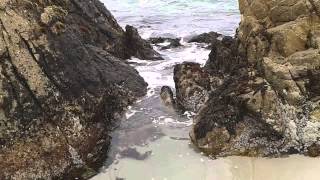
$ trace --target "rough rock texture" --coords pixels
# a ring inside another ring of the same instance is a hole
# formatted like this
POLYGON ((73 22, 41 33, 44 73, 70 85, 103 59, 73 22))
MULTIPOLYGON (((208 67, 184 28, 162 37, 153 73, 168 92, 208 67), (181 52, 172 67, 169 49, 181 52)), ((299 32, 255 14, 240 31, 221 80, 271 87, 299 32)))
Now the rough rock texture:
POLYGON ((138 97, 145 95, 147 85, 134 69, 121 60, 114 56, 125 58, 132 56, 147 59, 155 54, 148 44, 139 37, 135 29, 130 27, 124 32, 107 9, 97 0, 84 1, 80 0, 29 0, 0 0, 0 136, 0 179, 48 179, 57 178, 72 179, 76 177, 85 179, 91 176, 106 158, 110 138, 108 134, 113 122, 121 116, 123 110, 138 97), (134 44, 133 49, 125 43, 134 44), (139 41, 130 42, 136 39, 139 41), (126 51, 125 56, 122 51, 126 51))
POLYGON ((163 60, 163 59, 159 53, 153 50, 153 49, 149 42, 143 39, 139 36, 138 31, 137 29, 131 26, 128 25, 125 27, 126 31, 123 36, 123 37, 119 38, 118 42, 119 40, 118 46, 113 46, 116 48, 112 48, 111 51, 114 54, 118 57, 120 57, 124 59, 128 59, 132 56, 134 56, 137 58, 147 60, 163 60))
POLYGON ((200 64, 189 62, 184 62, 186 63, 176 65, 174 69, 174 77, 176 93, 176 101, 177 107, 182 108, 185 110, 190 111, 197 112, 199 109, 207 99, 210 88, 210 79, 209 74, 204 71, 200 66, 200 64))
POLYGON ((210 33, 205 33, 198 35, 197 35, 193 37, 189 40, 188 39, 188 43, 194 42, 201 43, 205 43, 209 44, 216 41, 219 37, 222 37, 222 35, 218 33, 214 32, 208 32, 210 33))
MULTIPOLYGON (((209 60, 203 70, 208 72, 211 76, 220 79, 221 83, 213 84, 209 93, 209 97, 195 119, 195 124, 191 136, 194 143, 205 152, 214 156, 238 155, 261 156, 266 156, 296 153, 303 153, 313 156, 319 155, 320 139, 320 103, 320 93, 319 89, 320 81, 320 51, 319 47, 320 23, 319 13, 320 1, 310 0, 239 0, 242 19, 235 40, 229 39, 221 42, 217 41, 213 44, 209 60)), ((180 76, 176 82, 188 81, 186 72, 180 76)), ((178 93, 187 89, 178 85, 178 93)))
POLYGON ((160 49, 162 50, 176 48, 182 46, 182 44, 180 42, 181 38, 167 38, 159 37, 156 37, 148 39, 149 42, 156 45, 161 47, 160 49), (166 44, 167 43, 169 44, 166 44))

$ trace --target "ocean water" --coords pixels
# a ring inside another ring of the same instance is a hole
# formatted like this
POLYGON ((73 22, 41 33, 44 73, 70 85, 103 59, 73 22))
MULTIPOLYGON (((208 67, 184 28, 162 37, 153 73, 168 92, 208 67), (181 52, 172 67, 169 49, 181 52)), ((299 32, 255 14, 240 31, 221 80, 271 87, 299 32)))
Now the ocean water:
POLYGON ((182 37, 203 32, 216 31, 228 35, 233 35, 240 20, 239 10, 237 0, 102 0, 106 5, 107 8, 112 11, 112 12, 120 24, 124 26, 128 24, 132 25, 138 28, 143 38, 158 36, 168 36, 170 37, 175 36, 182 37))
POLYGON ((210 51, 204 48, 203 44, 185 42, 191 36, 205 32, 214 31, 233 36, 240 21, 240 17, 237 0, 102 0, 118 21, 121 26, 132 25, 138 28, 140 34, 145 38, 161 36, 162 37, 181 37, 183 46, 178 48, 163 50, 156 46, 153 47, 166 59, 161 61, 148 61, 134 58, 128 59, 149 85, 147 95, 138 101, 129 108, 122 120, 119 127, 113 132, 111 148, 108 159, 98 175, 91 180, 118 180, 122 179, 129 180, 320 180, 320 159, 295 156, 279 159, 231 157, 214 160, 204 155, 193 146, 189 139, 189 133, 192 126, 194 113, 190 112, 179 114, 172 109, 164 106, 161 102, 159 92, 162 86, 167 85, 174 89, 173 72, 174 65, 186 61, 196 62, 204 65, 209 56, 210 51))

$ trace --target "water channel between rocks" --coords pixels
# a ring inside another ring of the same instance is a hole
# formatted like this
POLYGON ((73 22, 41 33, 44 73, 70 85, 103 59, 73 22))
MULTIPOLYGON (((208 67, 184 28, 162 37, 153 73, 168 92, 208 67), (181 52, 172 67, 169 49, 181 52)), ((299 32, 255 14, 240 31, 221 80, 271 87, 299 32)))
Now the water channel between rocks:
POLYGON ((187 112, 182 115, 177 114, 174 110, 164 106, 159 97, 160 88, 165 85, 174 87, 173 76, 173 66, 184 61, 197 62, 204 65, 210 52, 203 44, 191 43, 186 43, 186 39, 193 34, 210 31, 218 31, 226 35, 232 35, 240 19, 237 10, 237 4, 236 0, 216 1, 187 1, 163 1, 159 0, 141 1, 134 1, 124 0, 120 2, 113 0, 103 0, 122 25, 131 24, 137 27, 144 38, 156 36, 182 37, 182 47, 172 49, 162 50, 158 47, 154 46, 166 59, 162 61, 147 61, 136 59, 129 60, 149 85, 147 96, 138 101, 129 108, 119 127, 112 134, 113 139, 109 157, 104 168, 91 180, 114 180, 122 178, 128 180, 290 180, 320 180, 320 160, 316 158, 309 158, 297 155, 279 159, 231 157, 212 160, 196 150, 189 141, 189 132, 192 127, 192 112, 187 112), (162 6, 155 12, 157 5, 162 6))

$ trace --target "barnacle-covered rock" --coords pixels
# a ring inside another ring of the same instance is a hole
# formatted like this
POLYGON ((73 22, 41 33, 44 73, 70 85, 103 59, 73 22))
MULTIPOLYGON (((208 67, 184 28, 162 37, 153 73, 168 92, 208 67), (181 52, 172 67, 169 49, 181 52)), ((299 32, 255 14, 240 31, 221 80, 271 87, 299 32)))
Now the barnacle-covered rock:
MULTIPOLYGON (((320 1, 310 0, 239 0, 240 10, 243 17, 235 39, 226 43, 219 37, 212 41, 212 52, 205 66, 197 71, 207 71, 209 77, 219 79, 221 83, 212 83, 201 85, 201 89, 206 89, 209 98, 201 105, 200 110, 195 118, 195 126, 190 134, 193 142, 203 151, 214 156, 240 155, 259 156, 276 156, 284 154, 301 153, 313 156, 320 156, 320 131, 319 113, 320 85, 319 43, 320 22, 319 13, 320 1)), ((188 73, 184 73, 180 80, 176 81, 177 92, 194 86, 190 83, 181 89, 179 83, 188 80, 188 73)))

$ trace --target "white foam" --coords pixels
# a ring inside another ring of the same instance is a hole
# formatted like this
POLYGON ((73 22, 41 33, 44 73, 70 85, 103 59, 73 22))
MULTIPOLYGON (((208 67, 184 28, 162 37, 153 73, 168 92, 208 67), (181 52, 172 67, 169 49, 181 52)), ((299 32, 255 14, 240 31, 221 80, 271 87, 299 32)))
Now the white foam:
POLYGON ((191 119, 187 121, 179 121, 173 118, 169 117, 159 116, 161 117, 154 118, 152 122, 157 125, 163 125, 172 126, 176 126, 189 127, 193 124, 193 120, 191 119))
POLYGON ((196 114, 196 113, 189 111, 185 111, 183 115, 187 117, 189 120, 193 119, 193 118, 196 114))
POLYGON ((164 121, 166 123, 174 123, 176 121, 172 118, 165 118, 164 121))
POLYGON ((139 112, 140 111, 132 110, 128 110, 125 115, 126 117, 126 119, 128 119, 135 115, 138 111, 139 112))
POLYGON ((163 56, 165 60, 156 61, 152 61, 140 60, 136 58, 131 59, 128 61, 134 63, 133 66, 137 69, 139 73, 145 80, 149 86, 148 97, 154 95, 151 91, 157 87, 168 86, 174 88, 175 84, 173 80, 173 67, 177 64, 181 63, 185 61, 191 62, 195 62, 200 64, 203 66, 207 60, 210 52, 209 50, 199 47, 199 44, 195 43, 185 44, 185 47, 176 49, 166 50, 160 51, 161 54, 166 54, 163 56))

